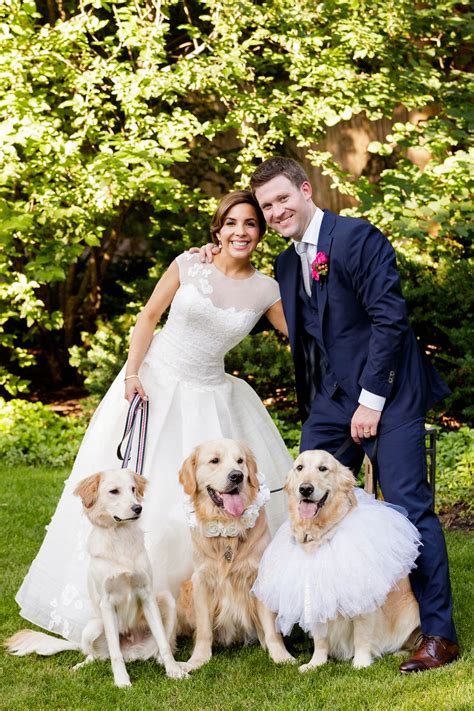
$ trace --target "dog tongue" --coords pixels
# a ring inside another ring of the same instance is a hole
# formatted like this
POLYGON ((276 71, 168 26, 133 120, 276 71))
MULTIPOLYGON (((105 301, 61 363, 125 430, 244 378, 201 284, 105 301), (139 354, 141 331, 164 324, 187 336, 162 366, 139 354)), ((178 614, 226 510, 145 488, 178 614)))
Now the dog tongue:
POLYGON ((316 513, 317 507, 317 503, 301 501, 299 504, 299 513, 302 519, 308 519, 313 518, 316 513))
POLYGON ((239 494, 228 494, 219 492, 221 497, 222 497, 225 510, 231 515, 239 518, 245 509, 244 502, 239 494))

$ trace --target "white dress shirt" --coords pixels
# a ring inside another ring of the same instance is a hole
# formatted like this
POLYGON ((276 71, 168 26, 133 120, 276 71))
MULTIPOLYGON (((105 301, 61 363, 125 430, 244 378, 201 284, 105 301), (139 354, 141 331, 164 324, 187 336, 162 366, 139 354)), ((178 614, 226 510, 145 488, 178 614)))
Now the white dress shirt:
MULTIPOLYGON (((293 240, 295 249, 301 260, 303 280, 305 290, 309 297, 311 294, 312 281, 311 266, 316 256, 320 229, 324 213, 318 206, 301 240, 293 240)), ((358 403, 374 410, 382 411, 385 403, 386 398, 362 389, 359 396, 358 403)))

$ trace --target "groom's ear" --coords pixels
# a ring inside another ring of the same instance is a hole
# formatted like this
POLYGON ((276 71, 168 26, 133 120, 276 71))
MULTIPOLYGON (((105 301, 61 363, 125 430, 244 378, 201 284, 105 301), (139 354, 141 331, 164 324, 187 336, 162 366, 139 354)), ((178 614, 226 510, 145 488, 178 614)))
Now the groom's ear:
POLYGON ((184 489, 185 493, 190 496, 194 495, 197 487, 195 474, 196 470, 197 450, 194 450, 192 454, 184 461, 179 472, 179 480, 184 489))
POLYGON ((313 190, 312 185, 309 181, 305 181, 301 184, 300 189, 306 199, 311 199, 312 197, 313 190))

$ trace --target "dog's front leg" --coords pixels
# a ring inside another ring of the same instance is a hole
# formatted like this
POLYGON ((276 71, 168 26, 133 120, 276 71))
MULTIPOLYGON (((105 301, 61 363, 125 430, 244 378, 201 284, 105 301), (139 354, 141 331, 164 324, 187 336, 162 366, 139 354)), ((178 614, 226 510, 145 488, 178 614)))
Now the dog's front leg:
POLYGON ((99 602, 109 654, 111 662, 115 685, 119 687, 123 687, 132 686, 125 665, 120 647, 119 631, 115 611, 111 601, 108 596, 104 596, 99 602))
POLYGON ((311 660, 306 664, 304 664, 299 667, 299 672, 304 673, 322 665, 326 664, 328 657, 329 646, 328 629, 327 624, 316 624, 313 630, 314 651, 311 660))
POLYGON ((354 658, 352 663, 354 667, 359 669, 370 666, 373 662, 371 641, 375 632, 376 616, 373 612, 365 615, 361 615, 353 619, 354 658))
POLYGON ((184 678, 188 676, 186 670, 174 659, 166 634, 158 606, 151 589, 144 589, 139 593, 141 599, 143 611, 151 632, 155 640, 165 668, 167 676, 174 678, 184 678))
POLYGON ((193 600, 195 613, 196 623, 195 644, 192 656, 184 666, 187 671, 192 671, 199 668, 210 660, 212 656, 212 640, 213 642, 211 611, 209 607, 207 588, 205 581, 200 578, 199 574, 195 573, 192 577, 193 591, 193 600))
POLYGON ((276 631, 275 624, 275 615, 257 599, 257 612, 263 632, 265 645, 272 660, 276 663, 294 663, 296 660, 287 650, 284 644, 283 639, 280 633, 276 631))

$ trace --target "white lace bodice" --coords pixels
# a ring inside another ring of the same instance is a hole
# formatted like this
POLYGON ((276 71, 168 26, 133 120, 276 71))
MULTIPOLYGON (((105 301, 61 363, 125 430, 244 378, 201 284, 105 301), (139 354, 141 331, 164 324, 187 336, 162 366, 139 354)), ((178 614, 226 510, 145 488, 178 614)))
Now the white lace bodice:
POLYGON ((202 264, 198 255, 185 252, 176 259, 179 268, 180 286, 172 302, 166 324, 154 338, 143 362, 156 367, 158 373, 201 387, 212 387, 222 384, 225 378, 224 355, 245 337, 271 305, 280 299, 278 282, 256 270, 251 277, 244 279, 233 279, 226 276, 213 264, 202 264))

